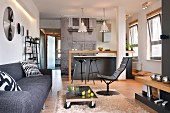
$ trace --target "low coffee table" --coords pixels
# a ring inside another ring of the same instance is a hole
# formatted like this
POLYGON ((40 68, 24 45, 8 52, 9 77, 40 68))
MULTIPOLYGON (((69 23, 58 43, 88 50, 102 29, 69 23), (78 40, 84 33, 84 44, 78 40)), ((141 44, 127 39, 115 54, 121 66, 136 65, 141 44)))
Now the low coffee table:
POLYGON ((98 97, 96 95, 93 91, 89 86, 67 86, 66 91, 66 102, 64 106, 65 109, 69 109, 71 106, 71 102, 90 102, 89 105, 90 108, 95 108, 96 104, 96 101, 98 97), (88 93, 89 88, 91 91, 94 95, 95 96, 92 96, 89 94, 88 93), (82 97, 82 92, 85 91, 85 95, 83 96, 82 97))

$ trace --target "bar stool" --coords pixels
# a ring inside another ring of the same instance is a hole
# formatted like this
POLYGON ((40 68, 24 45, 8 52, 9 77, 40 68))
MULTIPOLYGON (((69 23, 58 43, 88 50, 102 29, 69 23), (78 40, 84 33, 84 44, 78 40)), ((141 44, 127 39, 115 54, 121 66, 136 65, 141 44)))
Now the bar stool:
POLYGON ((89 80, 89 76, 92 75, 93 79, 93 83, 95 84, 93 75, 94 73, 98 73, 99 74, 98 66, 97 65, 97 61, 96 63, 97 59, 95 58, 91 58, 93 59, 90 59, 89 69, 88 78, 88 82, 89 80), (92 64, 94 61, 97 71, 96 72, 94 71, 93 70, 92 66, 93 68, 92 64))
MULTIPOLYGON (((80 72, 81 76, 81 80, 83 83, 83 74, 87 73, 86 72, 86 59, 75 59, 76 63, 75 61, 73 76, 72 77, 72 82, 70 83, 73 83, 74 78, 77 65, 77 63, 80 63, 80 68, 81 68, 80 72), (83 62, 84 64, 84 73, 83 70, 83 62)), ((86 75, 85 77, 85 85, 86 83, 86 75)))

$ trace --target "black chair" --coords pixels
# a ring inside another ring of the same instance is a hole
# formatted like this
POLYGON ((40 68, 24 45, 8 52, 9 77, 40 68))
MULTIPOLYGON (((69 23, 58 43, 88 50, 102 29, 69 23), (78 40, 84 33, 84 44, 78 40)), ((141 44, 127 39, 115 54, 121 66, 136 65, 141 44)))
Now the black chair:
MULTIPOLYGON (((74 78, 76 70, 77 64, 78 63, 80 63, 80 67, 81 71, 80 69, 81 79, 82 83, 83 81, 83 74, 87 73, 86 72, 86 59, 75 59, 76 63, 75 61, 73 76, 72 77, 72 82, 70 83, 73 83, 74 78), (83 62, 84 64, 84 73, 83 70, 83 62)), ((86 83, 86 75, 85 77, 85 85, 86 83)))
POLYGON ((89 69, 88 78, 88 82, 89 80, 89 76, 92 75, 93 81, 93 82, 95 85, 94 78, 93 74, 99 74, 99 70, 97 64, 97 59, 95 58, 91 58, 93 59, 90 59, 89 69), (94 63, 97 71, 93 71, 93 67, 92 64, 94 63))
POLYGON ((119 93, 115 91, 109 91, 109 86, 112 82, 116 81, 121 74, 125 69, 129 60, 129 58, 127 57, 123 57, 122 61, 119 68, 116 70, 112 76, 108 76, 99 74, 97 74, 98 77, 107 84, 107 90, 105 91, 98 91, 97 94, 102 95, 108 96, 111 95, 118 95, 119 93))

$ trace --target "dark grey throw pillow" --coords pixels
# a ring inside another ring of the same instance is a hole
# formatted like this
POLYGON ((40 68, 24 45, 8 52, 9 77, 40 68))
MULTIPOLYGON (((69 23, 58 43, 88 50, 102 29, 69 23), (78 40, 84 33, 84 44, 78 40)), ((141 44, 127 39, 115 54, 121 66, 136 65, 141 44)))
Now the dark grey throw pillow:
POLYGON ((26 77, 33 76, 41 76, 42 74, 39 70, 37 65, 36 64, 25 61, 21 61, 23 62, 20 62, 23 69, 26 75, 26 77))
POLYGON ((16 82, 10 75, 5 72, 0 71, 0 91, 22 91, 18 84, 16 82))

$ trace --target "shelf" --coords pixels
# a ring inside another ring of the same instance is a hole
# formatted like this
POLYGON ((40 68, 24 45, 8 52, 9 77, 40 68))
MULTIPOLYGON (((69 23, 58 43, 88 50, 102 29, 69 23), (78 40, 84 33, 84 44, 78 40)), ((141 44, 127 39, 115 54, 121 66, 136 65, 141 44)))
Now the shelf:
POLYGON ((155 104, 153 99, 150 98, 138 93, 135 93, 135 99, 139 100, 141 102, 150 107, 156 111, 160 113, 170 113, 170 104, 169 104, 165 107, 162 106, 158 104, 155 104))
MULTIPOLYGON (((71 32, 78 32, 78 29, 76 29, 68 28, 68 31, 71 32)), ((87 29, 87 32, 93 32, 93 29, 87 29)))
POLYGON ((166 84, 162 82, 158 82, 151 79, 150 76, 138 76, 134 78, 136 79, 135 80, 140 82, 146 85, 148 85, 156 88, 164 91, 170 93, 170 84, 166 84))

